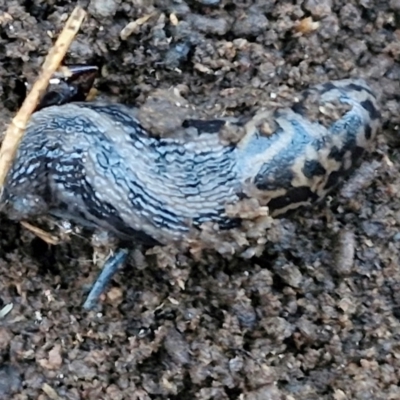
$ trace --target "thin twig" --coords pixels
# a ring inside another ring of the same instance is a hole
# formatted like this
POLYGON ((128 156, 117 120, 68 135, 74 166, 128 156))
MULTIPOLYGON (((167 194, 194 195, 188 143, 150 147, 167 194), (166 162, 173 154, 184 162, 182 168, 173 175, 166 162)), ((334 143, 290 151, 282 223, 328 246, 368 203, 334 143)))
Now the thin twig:
POLYGON ((47 243, 51 245, 56 245, 60 243, 60 239, 56 236, 49 233, 49 232, 45 231, 42 229, 33 225, 26 221, 21 221, 21 225, 25 227, 25 228, 29 230, 37 236, 47 243))
POLYGON ((5 135, 0 152, 0 198, 3 191, 3 186, 8 172, 11 166, 19 144, 23 136, 26 126, 40 99, 47 88, 49 81, 60 65, 63 60, 87 13, 82 8, 78 6, 72 12, 56 42, 49 52, 43 64, 41 72, 18 112, 9 126, 5 135))

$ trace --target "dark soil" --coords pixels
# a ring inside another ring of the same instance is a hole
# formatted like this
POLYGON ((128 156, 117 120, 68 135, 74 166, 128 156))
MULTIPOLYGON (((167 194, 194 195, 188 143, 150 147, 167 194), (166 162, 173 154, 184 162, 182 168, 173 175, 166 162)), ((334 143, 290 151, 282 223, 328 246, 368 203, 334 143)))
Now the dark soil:
MULTIPOLYGON (((303 1, 241 0, 93 0, 87 5, 90 15, 69 52, 67 62, 100 64, 102 73, 97 86, 102 95, 129 104, 143 104, 153 91, 177 88, 186 101, 206 115, 247 115, 277 96, 288 100, 308 85, 333 79, 364 76, 381 95, 384 128, 376 151, 345 186, 321 206, 278 223, 262 256, 251 260, 228 260, 211 254, 195 262, 182 257, 171 267, 139 255, 114 280, 99 304, 100 311, 86 313, 82 309, 86 286, 98 275, 99 267, 94 263, 90 237, 73 235, 67 243, 52 248, 19 225, 0 219, 0 399, 188 399, 293 400, 400 399, 400 177, 399 170, 400 78, 400 0, 307 0, 303 1), (148 15, 148 20, 135 28, 121 40, 120 33, 131 22, 148 15)), ((4 131, 24 95, 23 79, 34 80, 43 59, 76 3, 58 0, 0 0, 0 129, 4 131)))

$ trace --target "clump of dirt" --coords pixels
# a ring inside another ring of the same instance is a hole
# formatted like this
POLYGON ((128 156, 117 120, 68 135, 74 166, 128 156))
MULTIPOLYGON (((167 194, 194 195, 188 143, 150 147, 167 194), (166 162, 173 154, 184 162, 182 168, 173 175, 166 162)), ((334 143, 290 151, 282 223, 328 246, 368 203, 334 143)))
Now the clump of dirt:
MULTIPOLYGON (((197 261, 188 256, 164 253, 164 261, 137 252, 133 261, 115 278, 100 304, 100 311, 86 313, 81 310, 85 287, 98 275, 89 238, 77 233, 64 245, 50 247, 19 226, 2 217, 0 227, 0 398, 5 399, 229 399, 400 399, 399 379, 400 283, 400 189, 398 131, 400 124, 400 64, 399 1, 323 1, 225 0, 93 0, 84 4, 90 15, 70 50, 67 63, 94 63, 102 68, 97 88, 103 96, 128 104, 144 104, 152 92, 177 88, 187 103, 204 115, 247 117, 262 107, 268 108, 291 103, 301 88, 339 78, 362 77, 368 79, 381 98, 384 129, 378 140, 378 149, 344 187, 321 206, 275 223, 268 233, 269 242, 263 254, 249 260, 240 258, 229 259, 206 253, 197 261)), ((74 4, 63 1, 0 1, 0 127, 3 131, 24 96, 24 79, 32 81, 74 4)))

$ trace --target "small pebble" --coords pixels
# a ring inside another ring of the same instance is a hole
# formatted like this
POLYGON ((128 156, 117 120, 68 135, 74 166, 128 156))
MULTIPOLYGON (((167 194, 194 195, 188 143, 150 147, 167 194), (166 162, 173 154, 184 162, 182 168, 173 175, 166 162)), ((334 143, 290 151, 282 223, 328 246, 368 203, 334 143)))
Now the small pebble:
POLYGON ((117 1, 113 0, 91 0, 88 9, 89 13, 93 16, 97 18, 109 18, 113 16, 114 16, 117 11, 119 3, 117 1))

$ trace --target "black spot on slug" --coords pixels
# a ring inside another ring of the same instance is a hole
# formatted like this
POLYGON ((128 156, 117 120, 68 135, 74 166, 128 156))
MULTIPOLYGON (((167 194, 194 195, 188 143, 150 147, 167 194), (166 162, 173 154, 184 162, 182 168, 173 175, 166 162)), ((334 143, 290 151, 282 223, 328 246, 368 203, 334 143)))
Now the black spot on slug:
POLYGON ((320 92, 325 93, 331 90, 337 89, 337 85, 336 87, 332 82, 327 82, 322 85, 323 90, 320 92))
POLYGON ((237 192, 236 194, 239 200, 243 200, 251 198, 249 196, 249 195, 243 192, 237 192))
POLYGON ((308 202, 312 202, 318 199, 318 195, 312 192, 310 188, 306 186, 301 186, 303 187, 298 187, 290 189, 286 194, 286 195, 275 198, 271 200, 268 204, 268 206, 271 211, 278 210, 284 208, 293 203, 308 202))
POLYGON ((261 168, 259 172, 254 181, 256 187, 260 190, 272 191, 277 189, 282 188, 290 187, 292 181, 294 177, 293 173, 288 169, 286 165, 277 166, 277 168, 271 168, 267 164, 267 168, 261 168))
POLYGON ((333 148, 332 146, 331 152, 330 152, 328 157, 333 159, 338 162, 342 162, 344 154, 343 148, 342 150, 337 149, 339 148, 335 146, 333 148))
POLYGON ((322 166, 320 162, 316 160, 307 160, 304 165, 302 171, 307 178, 311 179, 316 176, 321 176, 325 174, 326 173, 326 169, 322 166))
POLYGON ((364 87, 360 85, 354 83, 350 83, 350 84, 346 86, 346 88, 351 90, 360 92, 364 90, 364 87))
POLYGON ((352 150, 352 160, 353 164, 358 164, 360 161, 365 151, 365 149, 361 147, 357 146, 352 150))
POLYGON ((340 171, 335 171, 331 173, 325 186, 326 191, 327 190, 330 190, 336 187, 340 182, 341 178, 343 175, 344 174, 340 171))
POLYGON ((347 85, 346 88, 351 90, 360 92, 364 91, 368 93, 373 96, 374 96, 374 93, 368 88, 364 86, 353 83, 351 83, 347 85))
POLYGON ((363 108, 370 114, 371 119, 375 120, 380 118, 380 113, 375 107, 371 100, 366 100, 360 103, 363 108))
POLYGON ((366 125, 365 128, 365 136, 368 141, 371 138, 372 134, 372 130, 370 126, 368 125, 366 125))

